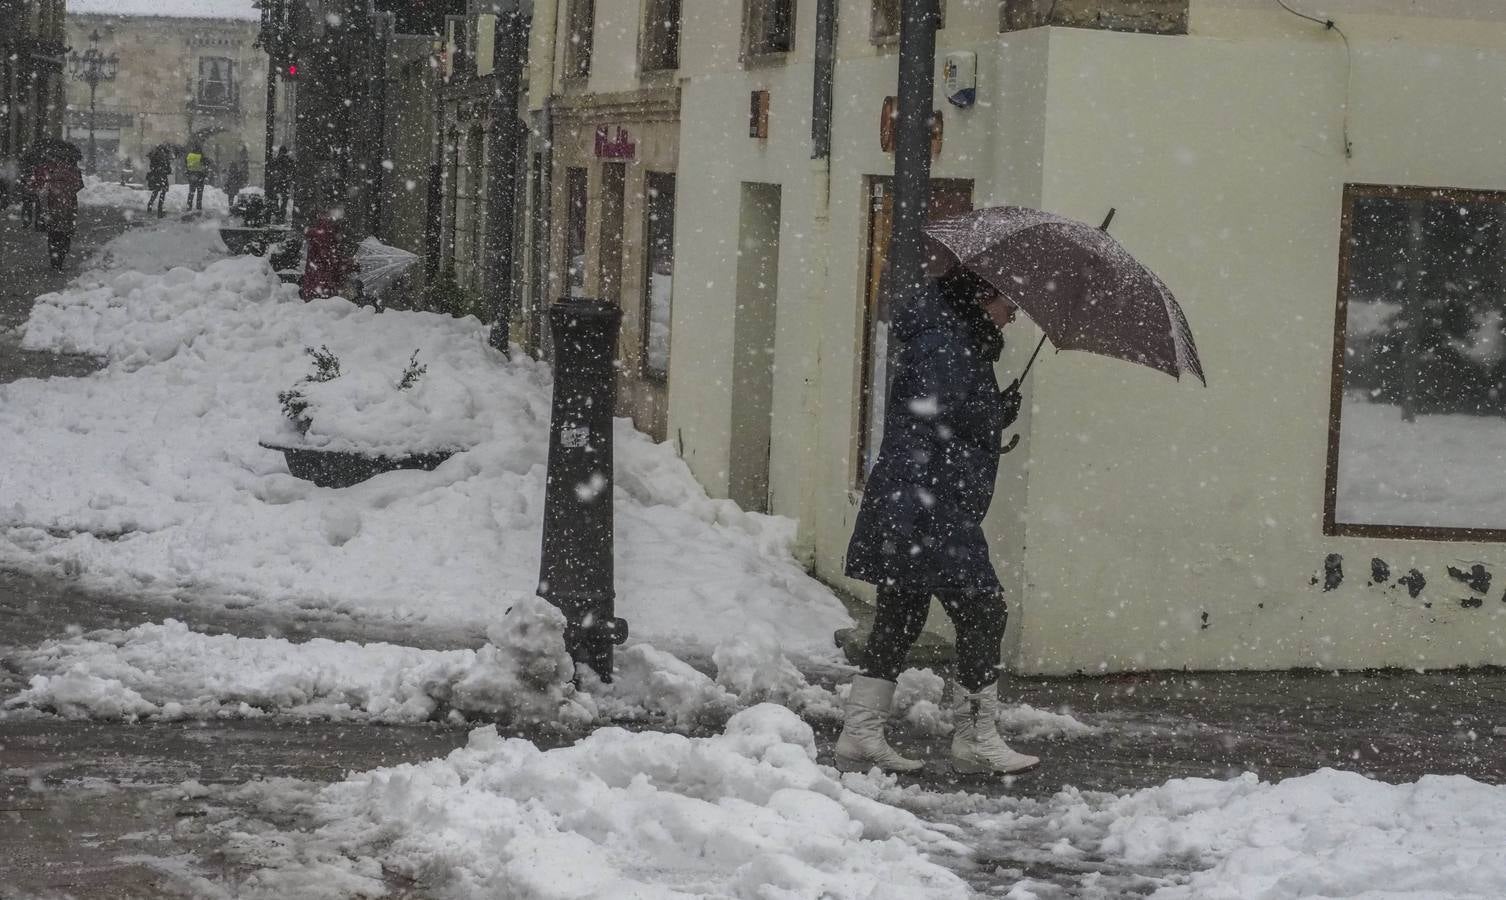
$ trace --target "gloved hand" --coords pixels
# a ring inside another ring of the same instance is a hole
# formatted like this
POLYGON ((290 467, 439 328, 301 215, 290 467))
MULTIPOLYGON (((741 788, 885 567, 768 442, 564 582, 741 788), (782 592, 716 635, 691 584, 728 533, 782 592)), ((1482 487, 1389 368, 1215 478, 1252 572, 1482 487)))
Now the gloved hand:
POLYGON ((1022 399, 1019 382, 1017 378, 1006 388, 1000 393, 1003 401, 1003 413, 1002 428, 1007 429, 1016 421, 1021 407, 1022 399))

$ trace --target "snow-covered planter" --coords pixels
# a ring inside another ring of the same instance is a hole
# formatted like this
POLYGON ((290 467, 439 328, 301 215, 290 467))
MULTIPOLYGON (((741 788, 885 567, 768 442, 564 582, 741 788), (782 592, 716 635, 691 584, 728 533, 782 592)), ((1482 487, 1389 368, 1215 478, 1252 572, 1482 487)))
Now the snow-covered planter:
POLYGON ((475 404, 467 386, 452 378, 426 377, 428 367, 419 363, 417 350, 396 380, 373 372, 342 374, 339 358, 326 346, 305 348, 314 362, 314 371, 279 396, 285 423, 282 431, 260 442, 263 447, 283 452, 291 475, 325 487, 346 487, 385 472, 401 469, 432 470, 454 454, 473 445, 484 437, 475 418, 475 404))
POLYGON ((271 223, 272 211, 263 194, 258 191, 254 193, 249 189, 243 189, 230 204, 229 211, 232 218, 239 220, 239 225, 223 224, 217 230, 230 253, 263 256, 271 246, 285 240, 291 232, 287 225, 275 225, 271 223))

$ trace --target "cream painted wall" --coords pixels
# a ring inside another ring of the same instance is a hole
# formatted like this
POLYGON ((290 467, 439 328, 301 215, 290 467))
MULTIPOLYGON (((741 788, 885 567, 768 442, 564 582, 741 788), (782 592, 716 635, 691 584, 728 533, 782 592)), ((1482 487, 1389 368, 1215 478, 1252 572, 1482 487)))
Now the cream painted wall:
POLYGON ((1017 667, 1036 672, 1165 667, 1220 668, 1404 666, 1427 667, 1506 662, 1506 604, 1491 596, 1482 609, 1463 609, 1457 599, 1470 593, 1444 572, 1464 560, 1506 564, 1500 546, 1328 538, 1321 531, 1343 183, 1372 182, 1506 189, 1498 154, 1506 141, 1506 59, 1465 47, 1354 40, 1350 160, 1345 160, 1339 135, 1346 78, 1331 48, 1311 42, 1145 37, 1059 30, 1052 33, 1044 206, 1089 220, 1116 205, 1115 233, 1166 280, 1184 303, 1205 361, 1210 387, 1174 383, 1157 374, 1083 356, 1048 359, 1034 380, 1026 607, 1017 667), (1416 600, 1397 587, 1368 585, 1371 557, 1423 572, 1429 585, 1416 600), (1331 593, 1312 583, 1329 553, 1343 554, 1348 578, 1331 593))
MULTIPOLYGON (((945 106, 946 142, 934 175, 975 179, 975 202, 1030 204, 1095 222, 1114 205, 1114 233, 1161 274, 1183 300, 1209 373, 1209 389, 1086 355, 1043 355, 1028 386, 1022 446, 1005 459, 987 531, 1012 607, 1005 659, 1019 671, 1056 673, 1162 667, 1433 666, 1506 661, 1499 597, 1477 610, 1461 610, 1444 569, 1463 560, 1506 564, 1499 546, 1324 538, 1321 532, 1341 191, 1346 180, 1504 189, 1506 56, 1485 51, 1506 41, 1501 26, 1346 13, 1353 72, 1336 35, 1286 13, 1194 0, 1191 36, 1161 38, 1062 28, 996 35, 996 7, 950 2, 941 47, 979 52, 980 103, 968 112, 945 106), (1425 573, 1430 586, 1415 601, 1403 590, 1366 586, 1371 556, 1425 573), (1310 583, 1329 553, 1343 553, 1349 578, 1327 594, 1310 583), (1342 156, 1346 92, 1353 159, 1342 156)), ((677 261, 670 436, 682 435, 687 461, 709 491, 726 494, 738 197, 745 180, 783 185, 772 490, 775 512, 798 517, 818 575, 862 592, 839 576, 858 497, 852 489, 862 316, 864 176, 892 172, 892 158, 877 148, 878 106, 896 83, 894 52, 868 44, 867 3, 843 3, 831 166, 808 159, 813 1, 799 0, 800 39, 785 65, 743 67, 738 61, 740 0, 686 4, 677 261), (749 90, 771 90, 774 132, 766 143, 745 137, 749 90)), ((1037 335, 1026 322, 1012 328, 1001 379, 1020 369, 1037 335)))
MULTIPOLYGON (((853 488, 865 269, 866 176, 892 174, 892 156, 879 150, 877 134, 882 101, 897 85, 897 60, 892 48, 876 48, 869 41, 868 3, 844 2, 839 30, 843 60, 836 71, 832 164, 809 160, 811 66, 808 40, 798 41, 786 65, 741 67, 737 63, 739 1, 687 6, 681 142, 682 157, 677 263, 686 290, 676 294, 670 436, 683 435, 685 458, 712 492, 726 494, 731 431, 715 422, 731 406, 732 286, 736 270, 736 202, 742 181, 783 184, 783 228, 778 307, 771 487, 773 511, 800 518, 803 549, 813 552, 819 574, 838 581, 858 497, 853 488), (757 88, 772 92, 771 138, 765 143, 746 138, 748 94, 757 88)), ((965 113, 940 102, 946 121, 944 149, 934 166, 935 177, 973 179, 977 202, 1008 197, 1031 204, 1039 199, 1044 126, 1045 32, 996 37, 997 19, 981 16, 983 5, 950 0, 942 47, 980 50, 980 83, 999 86, 989 99, 965 113), (959 44, 969 30, 987 35, 987 43, 959 44)), ((1021 544, 1014 503, 1000 502, 996 518, 1006 546, 1021 544)), ((814 3, 802 0, 796 9, 805 36, 814 33, 814 3)), ((1016 473, 1011 491, 1023 498, 1024 483, 1016 473)), ((868 586, 852 582, 845 586, 862 594, 868 586)), ((1013 554, 1000 550, 1001 569, 1013 554)))
MULTIPOLYGON (((563 75, 569 55, 569 11, 571 0, 551 0, 536 4, 533 47, 535 58, 554 64, 554 92, 570 90, 593 93, 614 93, 632 91, 645 87, 672 86, 678 76, 672 72, 640 73, 638 63, 639 36, 644 16, 643 0, 596 0, 590 73, 584 85, 563 75), (540 55, 540 36, 553 33, 555 42, 553 60, 540 55), (546 7, 542 16, 536 11, 546 7)), ((692 10, 697 4, 685 3, 685 27, 694 17, 692 10)), ((533 91, 530 96, 530 104, 534 109, 542 105, 542 96, 533 91)), ((682 52, 686 42, 682 37, 682 52)))

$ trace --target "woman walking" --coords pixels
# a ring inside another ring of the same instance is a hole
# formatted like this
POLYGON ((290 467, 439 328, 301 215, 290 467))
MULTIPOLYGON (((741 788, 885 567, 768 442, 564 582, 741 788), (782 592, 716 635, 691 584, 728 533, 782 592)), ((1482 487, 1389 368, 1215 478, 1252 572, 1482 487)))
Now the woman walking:
POLYGON ((877 612, 860 673, 852 685, 836 750, 837 767, 848 770, 915 771, 924 763, 903 757, 888 744, 884 731, 900 671, 926 620, 933 595, 950 616, 957 635, 951 761, 958 772, 1009 774, 1035 767, 1040 759, 1012 751, 996 731, 998 662, 1007 611, 981 526, 992 499, 1003 431, 1016 419, 1021 401, 1017 383, 1001 393, 993 367, 1004 345, 1000 330, 1014 319, 1015 307, 985 282, 958 266, 932 280, 896 313, 891 334, 904 343, 893 370, 880 452, 868 480, 846 560, 846 575, 877 586, 877 612))
POLYGON ((49 262, 54 269, 61 271, 76 227, 78 204, 77 194, 83 189, 82 175, 78 166, 79 152, 72 144, 59 142, 48 149, 45 163, 41 166, 37 186, 42 217, 48 237, 49 262))

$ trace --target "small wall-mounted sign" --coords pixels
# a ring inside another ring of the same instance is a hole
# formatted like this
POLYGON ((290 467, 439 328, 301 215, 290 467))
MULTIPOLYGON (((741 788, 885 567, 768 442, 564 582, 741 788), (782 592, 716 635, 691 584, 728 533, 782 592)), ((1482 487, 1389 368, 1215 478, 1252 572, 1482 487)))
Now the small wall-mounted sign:
MULTIPOLYGON (((889 96, 884 99, 881 109, 879 136, 881 150, 886 153, 894 151, 898 117, 898 106, 897 97, 889 96)), ((943 143, 943 116, 941 110, 933 110, 930 117, 930 144, 931 154, 934 158, 940 155, 943 143)))
POLYGON ((624 127, 618 125, 613 134, 610 126, 602 125, 595 130, 594 153, 597 158, 612 160, 630 160, 636 157, 636 143, 624 127))
POLYGON ((756 139, 767 139, 769 135, 770 101, 769 91, 765 90, 751 91, 750 103, 749 136, 756 139))
POLYGON ((960 108, 969 108, 976 102, 977 68, 977 53, 967 51, 947 53, 943 65, 943 79, 945 96, 950 103, 960 108))

